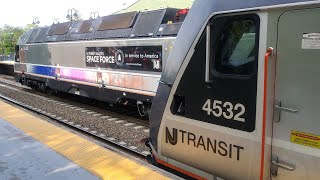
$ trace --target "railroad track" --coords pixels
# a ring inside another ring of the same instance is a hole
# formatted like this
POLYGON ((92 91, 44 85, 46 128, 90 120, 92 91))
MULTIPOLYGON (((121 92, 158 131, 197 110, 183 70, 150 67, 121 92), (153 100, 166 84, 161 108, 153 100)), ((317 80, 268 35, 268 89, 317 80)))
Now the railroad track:
POLYGON ((117 116, 120 114, 123 116, 127 116, 127 118, 133 118, 146 126, 148 126, 148 118, 147 116, 143 117, 140 116, 136 107, 118 105, 92 99, 67 93, 63 93, 61 92, 57 95, 51 95, 44 92, 38 91, 31 88, 27 86, 22 85, 19 83, 15 82, 14 78, 12 76, 4 75, 0 75, 0 83, 8 85, 16 88, 20 88, 25 91, 34 94, 54 99, 58 101, 75 104, 79 106, 85 106, 86 108, 95 110, 97 108, 104 111, 108 111, 109 112, 119 114, 115 116, 117 116))
POLYGON ((38 94, 33 94, 22 89, 26 87, 16 85, 14 82, 0 78, 0 98, 28 110, 49 118, 53 120, 78 131, 94 137, 101 141, 108 143, 130 152, 141 158, 143 158, 149 154, 148 150, 144 145, 143 140, 148 137, 149 130, 146 125, 148 123, 121 115, 116 115, 115 113, 103 112, 99 112, 69 103, 59 101, 52 98, 44 97, 38 94), (63 110, 65 111, 63 113, 59 112, 63 110))

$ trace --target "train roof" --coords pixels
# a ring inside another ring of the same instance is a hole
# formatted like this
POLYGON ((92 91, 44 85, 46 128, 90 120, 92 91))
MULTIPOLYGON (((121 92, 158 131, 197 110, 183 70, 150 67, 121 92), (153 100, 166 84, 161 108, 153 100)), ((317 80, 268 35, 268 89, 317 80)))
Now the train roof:
POLYGON ((81 21, 71 21, 62 23, 54 24, 50 26, 35 28, 24 33, 20 38, 17 44, 20 45, 38 43, 45 43, 67 41, 72 41, 93 40, 100 39, 129 38, 146 37, 150 38, 168 36, 176 36, 188 11, 182 11, 179 9, 169 8, 150 11, 136 12, 136 11, 118 14, 114 14, 98 18, 81 21))
POLYGON ((210 15, 214 13, 226 11, 235 11, 245 9, 252 9, 275 8, 280 6, 286 6, 290 4, 294 5, 295 3, 299 4, 303 4, 320 2, 319 0, 196 0, 193 5, 188 14, 179 32, 175 41, 175 45, 172 50, 168 58, 166 66, 162 74, 161 80, 167 84, 173 84, 179 69, 187 54, 198 34, 207 20, 210 15))

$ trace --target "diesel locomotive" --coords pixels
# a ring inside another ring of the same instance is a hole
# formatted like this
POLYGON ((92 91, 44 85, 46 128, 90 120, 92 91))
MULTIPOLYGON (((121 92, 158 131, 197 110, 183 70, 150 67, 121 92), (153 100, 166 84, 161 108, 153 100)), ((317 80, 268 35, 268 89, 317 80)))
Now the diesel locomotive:
POLYGON ((175 38, 189 9, 176 9, 168 8, 151 11, 122 13, 123 14, 114 14, 107 16, 94 19, 53 24, 49 26, 32 29, 23 34, 18 41, 16 48, 16 61, 14 67, 15 80, 23 84, 42 91, 46 91, 50 93, 58 91, 70 93, 90 98, 113 103, 120 103, 126 105, 135 105, 139 107, 140 114, 146 115, 156 92, 161 73, 167 62, 167 58, 172 48, 175 38))
POLYGON ((302 180, 316 180, 320 178, 320 103, 320 81, 318 77, 320 73, 320 1, 288 0, 196 0, 189 12, 182 26, 176 39, 175 44, 167 60, 166 67, 163 71, 149 117, 150 127, 150 139, 146 144, 150 147, 152 155, 148 157, 149 162, 159 165, 166 166, 196 179, 261 180, 265 179, 302 180))

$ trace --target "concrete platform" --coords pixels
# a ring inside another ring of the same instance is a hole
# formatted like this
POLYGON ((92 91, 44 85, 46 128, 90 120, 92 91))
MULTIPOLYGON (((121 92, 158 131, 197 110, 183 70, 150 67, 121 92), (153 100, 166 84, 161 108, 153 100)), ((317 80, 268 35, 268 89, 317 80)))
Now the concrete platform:
POLYGON ((9 123, 2 119, 0 119, 0 179, 6 180, 13 179, 22 179, 45 179, 49 180, 62 179, 100 179, 88 171, 80 167, 76 164, 36 140, 9 123))
POLYGON ((79 135, 71 132, 66 129, 59 127, 25 111, 11 105, 0 100, 0 180, 13 179, 18 180, 33 179, 31 180, 44 179, 48 180, 55 179, 84 179, 88 180, 93 179, 178 179, 177 177, 151 166, 144 162, 129 157, 122 153, 107 149, 98 145, 79 135))

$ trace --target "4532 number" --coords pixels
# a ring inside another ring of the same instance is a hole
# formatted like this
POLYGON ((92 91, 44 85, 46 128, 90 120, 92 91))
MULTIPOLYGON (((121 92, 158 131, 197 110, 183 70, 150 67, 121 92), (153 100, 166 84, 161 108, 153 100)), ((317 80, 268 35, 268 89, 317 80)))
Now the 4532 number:
POLYGON ((219 117, 223 116, 225 119, 238 121, 243 122, 245 122, 245 118, 241 117, 245 112, 245 106, 242 104, 238 103, 234 105, 230 102, 224 102, 217 100, 213 100, 208 99, 204 104, 202 108, 203 111, 207 112, 207 115, 212 115, 219 118, 219 117))

